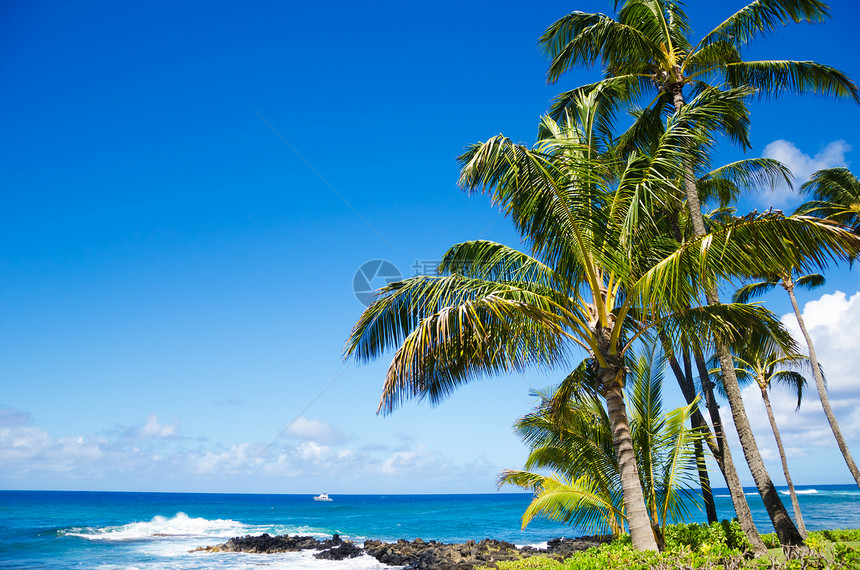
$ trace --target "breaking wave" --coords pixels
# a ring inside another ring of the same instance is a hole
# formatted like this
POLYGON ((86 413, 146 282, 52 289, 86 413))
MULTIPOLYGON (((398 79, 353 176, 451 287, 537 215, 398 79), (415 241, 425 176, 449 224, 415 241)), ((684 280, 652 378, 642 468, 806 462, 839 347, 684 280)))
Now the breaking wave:
POLYGON ((220 519, 210 520, 202 518, 192 518, 181 512, 172 517, 156 516, 146 522, 135 522, 123 525, 99 527, 74 527, 61 532, 64 536, 73 536, 95 541, 125 541, 146 540, 162 538, 186 537, 227 538, 243 534, 253 533, 253 528, 237 521, 220 519))

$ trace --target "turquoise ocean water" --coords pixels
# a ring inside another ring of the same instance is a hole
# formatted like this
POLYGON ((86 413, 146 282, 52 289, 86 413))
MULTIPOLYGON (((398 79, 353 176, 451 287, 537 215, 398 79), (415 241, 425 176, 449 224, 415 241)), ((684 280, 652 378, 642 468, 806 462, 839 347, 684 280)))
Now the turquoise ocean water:
MULTIPOLYGON (((285 495, 0 491, 0 568, 202 569, 243 568, 351 568, 362 569, 387 568, 368 556, 336 563, 312 559, 312 552, 267 555, 188 553, 194 547, 217 544, 233 536, 249 534, 299 534, 328 539, 334 532, 360 543, 369 538, 393 541, 399 538, 460 542, 472 539, 495 538, 519 544, 541 545, 553 537, 582 535, 577 529, 546 521, 535 521, 522 531, 518 520, 530 499, 528 494, 439 495, 333 495, 333 503, 315 503, 310 495, 285 495)), ((801 507, 808 529, 860 528, 860 490, 855 486, 800 486, 801 507)), ((767 514, 751 488, 749 499, 754 516, 762 531, 768 530, 767 514)), ((719 516, 729 518, 733 515, 727 492, 715 490, 719 516)), ((694 506, 691 520, 704 520, 704 515, 694 506)))

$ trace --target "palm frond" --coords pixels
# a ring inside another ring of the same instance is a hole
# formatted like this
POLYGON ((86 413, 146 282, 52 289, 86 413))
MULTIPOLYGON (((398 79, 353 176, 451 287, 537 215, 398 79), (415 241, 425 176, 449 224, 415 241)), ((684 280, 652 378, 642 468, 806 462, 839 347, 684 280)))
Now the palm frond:
POLYGON ((807 381, 803 374, 793 370, 781 370, 774 373, 771 377, 771 383, 776 382, 792 389, 797 394, 797 404, 796 409, 799 409, 802 401, 803 392, 807 385, 807 381))
POLYGON ((728 41, 745 44, 758 37, 769 33, 780 27, 792 22, 798 23, 802 21, 817 22, 824 21, 829 15, 828 8, 825 3, 819 0, 756 0, 735 13, 702 38, 698 46, 704 47, 720 41, 728 41))
POLYGON ((537 494, 523 515, 521 527, 525 528, 534 517, 539 516, 572 525, 588 533, 617 535, 622 533, 624 512, 619 496, 608 498, 598 491, 590 479, 583 477, 573 480, 567 480, 551 476, 529 475, 508 472, 503 474, 506 483, 518 484, 517 481, 525 482, 533 488, 535 483, 539 485, 537 494))
POLYGON ((649 74, 648 65, 643 65, 641 61, 652 61, 665 59, 659 47, 659 41, 647 36, 637 27, 623 24, 606 15, 587 13, 577 11, 564 16, 549 26, 539 39, 538 45, 551 60, 547 75, 549 83, 554 83, 567 71, 575 66, 582 65, 590 67, 600 58, 608 68, 613 69, 613 75, 630 74, 649 74))
POLYGON ((727 85, 737 87, 747 85, 755 88, 760 98, 774 97, 786 92, 797 94, 811 93, 838 98, 850 98, 860 103, 860 93, 857 86, 842 72, 829 66, 810 61, 771 60, 733 63, 725 65, 723 71, 727 85))
POLYGON ((856 228, 860 219, 860 181, 848 168, 839 168, 821 169, 814 173, 808 182, 804 183, 800 189, 801 193, 811 195, 813 199, 799 207, 798 211, 806 214, 830 219, 856 228))
POLYGON ((706 199, 713 197, 719 198, 720 203, 726 205, 736 200, 742 191, 750 191, 765 188, 773 188, 782 183, 792 186, 793 176, 790 169, 782 163, 776 160, 767 158, 755 158, 736 161, 713 170, 699 179, 697 184, 700 189, 699 195, 706 199), (710 187, 716 191, 712 193, 702 192, 710 187))
POLYGON ((802 276, 794 280, 795 287, 798 287, 810 290, 823 286, 825 283, 825 278, 823 275, 815 273, 802 276))
POLYGON ((655 323, 674 336, 687 339, 697 339, 698 345, 704 349, 716 346, 712 343, 722 343, 730 345, 736 345, 742 342, 779 347, 788 352, 796 351, 796 343, 790 333, 783 327, 779 318, 763 306, 739 303, 700 306, 674 312, 655 323))
POLYGON ((725 225, 714 228, 711 233, 688 241, 647 271, 639 281, 635 290, 627 291, 641 295, 643 305, 662 304, 666 307, 683 307, 690 294, 691 282, 697 287, 711 286, 719 280, 731 281, 783 274, 787 267, 803 273, 816 269, 826 268, 830 262, 848 260, 860 251, 860 239, 839 224, 805 216, 786 216, 777 211, 761 214, 751 214, 725 225))
POLYGON ((738 303, 748 303, 752 300, 757 298, 771 291, 776 286, 777 282, 768 280, 759 282, 747 284, 737 290, 732 297, 733 302, 738 303))

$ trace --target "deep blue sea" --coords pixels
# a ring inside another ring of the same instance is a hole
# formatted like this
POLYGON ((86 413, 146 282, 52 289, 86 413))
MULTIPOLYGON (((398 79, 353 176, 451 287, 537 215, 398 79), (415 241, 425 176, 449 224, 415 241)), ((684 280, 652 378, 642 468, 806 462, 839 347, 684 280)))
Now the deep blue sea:
MULTIPOLYGON (((401 538, 462 542, 470 539, 495 538, 519 544, 541 545, 553 537, 582 535, 577 529, 536 519, 526 530, 520 530, 520 516, 531 499, 529 494, 433 495, 332 495, 332 503, 315 503, 310 495, 285 495, 0 491, 0 568, 191 569, 256 568, 262 566, 273 569, 350 568, 362 569, 387 568, 368 556, 345 562, 329 562, 312 559, 312 552, 263 555, 224 553, 188 553, 194 547, 218 544, 233 536, 249 534, 299 534, 328 539, 334 532, 360 543, 369 538, 391 541, 401 538)), ((801 508, 808 529, 839 528, 860 528, 860 490, 855 486, 800 487, 801 508)), ((763 532, 768 531, 767 515, 752 488, 748 497, 757 523, 763 532)), ((719 517, 730 518, 734 515, 727 492, 715 490, 719 517)), ((704 515, 695 506, 691 520, 704 520, 704 515)))

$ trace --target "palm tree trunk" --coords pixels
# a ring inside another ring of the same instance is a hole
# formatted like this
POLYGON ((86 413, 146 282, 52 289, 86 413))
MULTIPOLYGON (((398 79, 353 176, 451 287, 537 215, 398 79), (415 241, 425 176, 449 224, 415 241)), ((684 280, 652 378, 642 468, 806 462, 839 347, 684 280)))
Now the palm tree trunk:
POLYGON ((767 471, 756 442, 744 406, 741 393, 734 371, 734 365, 726 347, 721 342, 718 346, 718 355, 723 373, 723 382, 743 451, 757 488, 772 522, 781 545, 787 549, 802 545, 803 539, 795 526, 779 496, 767 471))
MULTIPOLYGON (((689 352, 685 346, 683 349, 685 370, 682 370, 664 332, 660 330, 659 335, 672 370, 688 405, 692 404, 695 400, 695 389, 692 381, 689 352)), ((701 442, 697 440, 694 449, 696 455, 699 481, 707 518, 709 524, 719 521, 711 487, 703 449, 701 442)), ((697 405, 694 409, 691 419, 691 424, 693 428, 707 433, 707 439, 710 443, 713 437, 707 424, 704 420, 697 405)), ((718 465, 722 473, 723 467, 719 460, 718 465)))
POLYGON ((794 286, 790 279, 783 279, 781 283, 788 293, 792 304, 797 321, 806 341, 808 347, 810 360, 818 394, 825 414, 840 450, 856 483, 860 488, 860 471, 854 461, 848 448, 829 403, 824 382, 811 338, 807 330, 798 304, 794 292, 794 286))
POLYGON ((777 445, 785 477, 789 490, 798 530, 804 539, 807 537, 807 531, 804 523, 796 493, 788 468, 786 456, 772 409, 767 390, 768 387, 760 385, 762 396, 777 445))
POLYGON ((767 550, 755 525, 752 516, 745 494, 734 464, 729 447, 726 441, 719 409, 713 390, 704 356, 699 348, 694 348, 694 355, 706 404, 714 429, 717 445, 712 446, 712 451, 721 469, 728 488, 739 524, 751 545, 753 552, 756 556, 766 555, 767 550))
POLYGON ((641 551, 646 550, 658 551, 658 547, 647 510, 637 467, 622 390, 623 367, 617 370, 601 369, 597 372, 602 384, 621 479, 625 512, 634 549, 641 551))
MULTIPOLYGON (((723 375, 726 394, 744 454, 755 482, 775 529, 781 544, 785 547, 801 545, 803 540, 778 495, 764 464, 745 411, 739 386, 734 371, 734 364, 727 348, 723 343, 718 343, 717 351, 723 375)), ((695 235, 699 237, 706 235, 700 203, 694 177, 692 165, 688 163, 684 178, 684 188, 687 199, 689 212, 695 235)), ((684 104, 682 85, 679 83, 672 86, 675 111, 679 113, 684 104)), ((720 304, 716 286, 711 285, 706 288, 705 294, 708 304, 720 304)))

